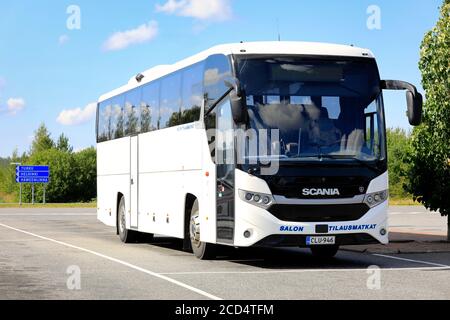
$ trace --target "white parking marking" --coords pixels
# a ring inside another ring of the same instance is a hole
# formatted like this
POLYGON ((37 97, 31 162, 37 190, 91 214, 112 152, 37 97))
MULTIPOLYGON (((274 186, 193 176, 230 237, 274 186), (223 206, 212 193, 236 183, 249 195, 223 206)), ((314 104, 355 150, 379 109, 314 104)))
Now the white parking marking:
POLYGON ((189 290, 213 300, 223 300, 223 299, 196 288, 188 285, 179 281, 172 279, 164 275, 156 273, 121 260, 107 256, 103 254, 87 249, 73 245, 60 241, 46 237, 42 236, 29 232, 6 225, 0 223, 0 226, 18 232, 34 237, 54 243, 67 247, 85 252, 111 261, 152 276, 169 282, 189 290))
POLYGON ((450 268, 450 266, 448 265, 441 264, 435 263, 419 260, 410 259, 398 257, 391 256, 387 255, 379 254, 374 254, 372 255, 377 256, 391 259, 409 262, 413 262, 413 263, 429 265, 435 266, 443 268, 450 268))
MULTIPOLYGON (((229 275, 238 274, 280 274, 287 273, 291 274, 296 273, 313 273, 336 272, 367 272, 367 268, 350 268, 346 269, 300 269, 278 270, 256 271, 222 271, 200 272, 202 271, 194 272, 177 272, 159 273, 165 275, 223 275, 231 274, 229 275)), ((446 266, 444 267, 431 267, 391 268, 381 268, 381 271, 411 271, 446 270, 450 270, 450 266, 446 266)))

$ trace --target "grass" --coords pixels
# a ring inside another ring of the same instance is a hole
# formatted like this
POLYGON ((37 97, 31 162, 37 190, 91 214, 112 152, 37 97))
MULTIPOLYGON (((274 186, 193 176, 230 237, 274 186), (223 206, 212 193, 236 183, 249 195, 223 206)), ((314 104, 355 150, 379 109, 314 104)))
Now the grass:
POLYGON ((416 203, 413 199, 407 198, 390 198, 389 203, 392 206, 420 206, 421 204, 417 202, 416 203))
POLYGON ((94 208, 98 207, 96 202, 92 202, 90 203, 72 203, 52 204, 54 203, 46 204, 38 203, 34 205, 28 204, 24 204, 21 206, 18 204, 0 203, 0 209, 5 208, 94 208))
POLYGON ((3 192, 0 192, 0 204, 3 203, 11 203, 15 201, 15 196, 11 194, 7 194, 3 192))

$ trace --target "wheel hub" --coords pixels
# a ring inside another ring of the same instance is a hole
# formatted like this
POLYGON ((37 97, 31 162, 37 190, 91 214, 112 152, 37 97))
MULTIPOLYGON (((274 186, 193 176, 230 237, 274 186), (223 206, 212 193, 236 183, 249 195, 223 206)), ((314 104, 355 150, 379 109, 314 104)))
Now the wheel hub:
POLYGON ((195 215, 191 217, 190 226, 190 236, 192 244, 199 248, 200 244, 200 223, 198 214, 195 215))

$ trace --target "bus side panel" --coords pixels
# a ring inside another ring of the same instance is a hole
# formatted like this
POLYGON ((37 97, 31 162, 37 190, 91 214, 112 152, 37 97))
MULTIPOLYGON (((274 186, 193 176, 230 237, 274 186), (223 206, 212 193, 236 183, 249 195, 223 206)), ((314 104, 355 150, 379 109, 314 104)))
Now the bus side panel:
POLYGON ((139 171, 140 175, 139 184, 139 231, 180 238, 184 237, 185 200, 187 194, 192 194, 199 199, 201 216, 205 222, 202 234, 202 241, 215 242, 215 200, 204 190, 215 185, 215 179, 213 174, 214 166, 210 166, 211 174, 208 178, 205 173, 202 153, 210 154, 205 129, 195 129, 196 125, 191 124, 143 134, 140 137, 139 171))
POLYGON ((190 155, 194 152, 202 155, 201 162, 201 171, 185 171, 185 193, 190 193, 195 195, 199 200, 199 205, 201 229, 201 241, 211 243, 217 243, 216 197, 216 166, 212 160, 206 132, 204 129, 195 129, 191 131, 193 143, 185 145, 187 155, 190 155))
MULTIPOLYGON (((109 226, 116 226, 117 204, 117 197, 119 193, 123 194, 125 198, 126 211, 129 207, 130 173, 130 137, 125 138, 104 142, 97 145, 97 185, 98 219, 109 226)), ((127 213, 127 226, 130 227, 130 215, 127 213)))
MULTIPOLYGON (((184 226, 184 168, 193 162, 196 156, 202 157, 193 151, 189 154, 185 154, 182 146, 186 144, 191 145, 194 143, 187 132, 180 132, 179 127, 173 127, 140 135, 139 144, 139 172, 140 176, 139 183, 139 230, 143 232, 162 234, 162 235, 180 238, 184 236, 183 230, 184 226)), ((199 160, 197 166, 201 164, 199 160)))

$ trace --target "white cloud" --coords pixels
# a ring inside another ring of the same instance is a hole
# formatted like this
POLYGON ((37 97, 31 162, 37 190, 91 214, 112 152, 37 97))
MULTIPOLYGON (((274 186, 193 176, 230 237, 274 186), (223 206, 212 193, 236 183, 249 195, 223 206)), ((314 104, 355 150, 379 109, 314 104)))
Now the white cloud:
POLYGON ((61 35, 58 40, 59 45, 61 46, 67 43, 70 39, 70 37, 68 35, 64 34, 65 35, 61 35))
POLYGON ((56 121, 61 124, 67 126, 71 126, 83 124, 91 120, 95 116, 96 112, 97 104, 95 103, 90 103, 84 108, 78 108, 67 110, 63 110, 59 115, 56 121))
POLYGON ((191 17, 199 20, 220 21, 224 21, 230 19, 232 16, 232 11, 230 3, 230 0, 167 0, 167 2, 162 5, 158 4, 156 6, 156 11, 186 17, 191 17))
POLYGON ((12 115, 16 115, 19 112, 25 108, 26 103, 24 99, 22 98, 9 98, 7 102, 7 109, 8 113, 12 115))
POLYGON ((103 45, 104 50, 109 51, 115 51, 124 49, 131 45, 143 43, 148 42, 152 40, 157 36, 158 32, 158 23, 155 21, 151 21, 147 24, 144 24, 135 29, 125 31, 117 32, 110 36, 108 40, 103 45))

